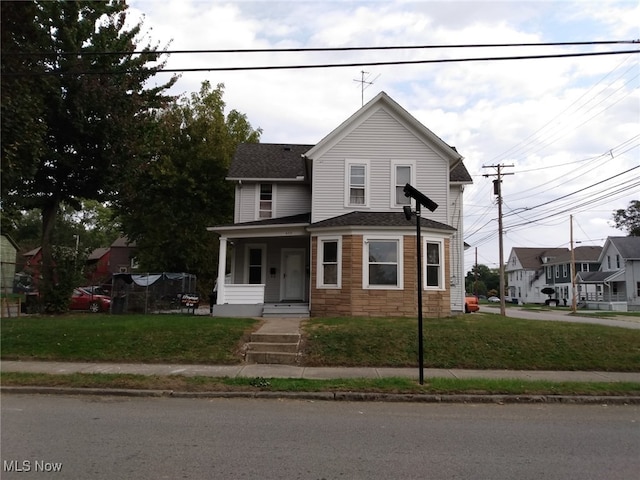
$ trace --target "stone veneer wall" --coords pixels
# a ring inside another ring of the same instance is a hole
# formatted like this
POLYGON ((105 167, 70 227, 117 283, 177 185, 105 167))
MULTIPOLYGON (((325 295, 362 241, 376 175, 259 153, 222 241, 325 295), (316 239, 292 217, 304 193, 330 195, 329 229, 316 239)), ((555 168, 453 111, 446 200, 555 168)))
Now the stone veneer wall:
MULTIPOLYGON (((311 316, 355 316, 372 317, 376 316, 395 317, 406 317, 417 316, 417 302, 416 247, 415 236, 404 236, 403 242, 404 248, 403 257, 404 281, 404 290, 362 289, 362 259, 363 237, 359 235, 344 235, 342 239, 342 284, 340 289, 317 288, 317 237, 312 237, 312 254, 311 263, 313 270, 311 281, 311 297, 310 302, 311 316)), ((446 289, 442 291, 423 291, 423 316, 431 318, 449 316, 451 312, 450 301, 450 291, 446 282, 446 289)), ((443 259, 449 259, 450 240, 445 239, 443 259)), ((449 262, 445 260, 445 283, 450 277, 449 262)))

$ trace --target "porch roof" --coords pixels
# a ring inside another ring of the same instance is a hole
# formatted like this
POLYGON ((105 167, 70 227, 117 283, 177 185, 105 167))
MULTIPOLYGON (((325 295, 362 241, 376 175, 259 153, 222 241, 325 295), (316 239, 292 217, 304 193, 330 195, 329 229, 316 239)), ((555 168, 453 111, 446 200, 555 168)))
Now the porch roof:
POLYGON ((290 232, 295 232, 290 234, 303 235, 307 234, 305 229, 310 223, 311 213, 305 213, 291 216, 265 219, 234 224, 230 224, 208 227, 207 230, 218 233, 222 235, 229 234, 236 236, 243 235, 252 236, 256 234, 261 235, 265 235, 268 231, 271 236, 279 236, 284 234, 283 231, 290 232))
MULTIPOLYGON (((385 227, 406 228, 416 224, 413 216, 410 222, 406 218, 403 212, 360 212, 356 211, 314 223, 309 226, 309 230, 326 228, 347 227, 385 227)), ((434 230, 444 230, 450 232, 456 231, 455 228, 443 223, 421 217, 421 227, 434 230)))
POLYGON ((625 268, 620 270, 608 271, 586 272, 579 272, 577 276, 579 283, 589 283, 598 284, 610 282, 615 281, 619 281, 624 280, 625 274, 625 268))

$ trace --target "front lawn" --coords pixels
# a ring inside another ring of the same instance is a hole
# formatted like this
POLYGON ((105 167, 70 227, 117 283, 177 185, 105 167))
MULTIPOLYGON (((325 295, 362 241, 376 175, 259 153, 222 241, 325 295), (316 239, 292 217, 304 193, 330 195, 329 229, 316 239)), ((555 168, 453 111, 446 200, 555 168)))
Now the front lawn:
POLYGON ((230 364, 239 363, 242 359, 238 352, 246 335, 253 330, 258 321, 250 319, 225 319, 206 316, 172 315, 132 315, 74 314, 69 316, 2 318, 1 337, 2 359, 35 359, 40 360, 151 363, 187 363, 230 364))
MULTIPOLYGON (((424 350, 425 368, 556 370, 640 371, 640 330, 635 330, 587 324, 520 320, 492 314, 474 314, 442 319, 424 319, 424 350)), ((312 319, 305 327, 307 340, 305 364, 309 366, 327 366, 331 365, 404 367, 417 366, 417 319, 376 319, 329 318, 325 319, 312 319)))
MULTIPOLYGON (((126 315, 76 314, 66 316, 5 318, 1 320, 1 354, 3 359, 145 363, 235 364, 242 362, 241 347, 259 324, 258 320, 185 315, 126 315)), ((424 319, 425 368, 629 371, 640 371, 640 330, 636 330, 587 324, 520 320, 482 313, 441 319, 424 319)), ((303 323, 303 366, 340 366, 417 367, 417 319, 351 318, 313 318, 303 323)))

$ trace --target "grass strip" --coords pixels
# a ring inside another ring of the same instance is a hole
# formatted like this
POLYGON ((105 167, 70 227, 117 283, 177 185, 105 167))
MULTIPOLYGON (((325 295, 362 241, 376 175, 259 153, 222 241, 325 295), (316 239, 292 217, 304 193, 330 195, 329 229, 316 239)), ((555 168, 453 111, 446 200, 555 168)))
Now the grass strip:
POLYGON ((136 375, 132 374, 50 374, 5 372, 0 375, 1 386, 29 386, 52 387, 121 389, 164 390, 191 392, 258 391, 291 392, 323 392, 354 391, 368 393, 409 394, 494 394, 517 395, 571 395, 636 396, 640 395, 640 383, 632 382, 570 382, 530 381, 502 379, 469 379, 427 378, 424 385, 419 385, 417 381, 403 378, 365 379, 340 379, 322 380, 242 377, 232 378, 225 377, 136 375))

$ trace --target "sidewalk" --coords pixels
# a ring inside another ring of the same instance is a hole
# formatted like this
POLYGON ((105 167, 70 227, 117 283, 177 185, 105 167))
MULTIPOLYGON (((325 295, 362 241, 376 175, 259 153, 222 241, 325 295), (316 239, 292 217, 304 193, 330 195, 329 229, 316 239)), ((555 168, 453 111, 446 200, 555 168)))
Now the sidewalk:
MULTIPOLYGON (((120 374, 206 376, 210 377, 287 378, 310 379, 361 378, 376 378, 397 377, 419 379, 419 368, 355 367, 351 368, 331 367, 307 367, 284 365, 244 364, 225 366, 164 364, 133 364, 23 361, 1 361, 0 368, 2 372, 40 373, 57 374, 86 373, 120 374)), ((640 382, 640 372, 610 372, 493 370, 434 369, 424 368, 424 378, 479 379, 506 379, 541 380, 563 382, 640 382)))

